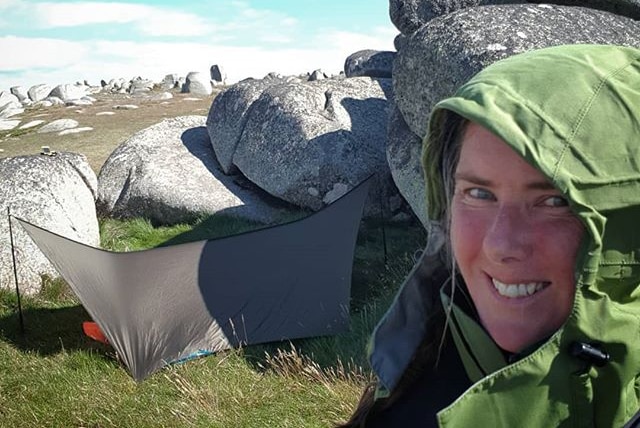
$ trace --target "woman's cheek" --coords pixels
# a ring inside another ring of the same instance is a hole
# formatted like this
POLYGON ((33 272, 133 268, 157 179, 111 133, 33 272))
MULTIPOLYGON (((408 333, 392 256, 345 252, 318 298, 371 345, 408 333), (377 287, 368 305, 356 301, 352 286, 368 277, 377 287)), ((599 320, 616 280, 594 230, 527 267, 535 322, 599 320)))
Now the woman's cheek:
POLYGON ((487 227, 489 227, 492 214, 486 210, 465 206, 459 202, 452 205, 451 229, 451 243, 453 252, 459 264, 465 259, 472 257, 475 253, 479 252, 482 246, 482 241, 487 227))

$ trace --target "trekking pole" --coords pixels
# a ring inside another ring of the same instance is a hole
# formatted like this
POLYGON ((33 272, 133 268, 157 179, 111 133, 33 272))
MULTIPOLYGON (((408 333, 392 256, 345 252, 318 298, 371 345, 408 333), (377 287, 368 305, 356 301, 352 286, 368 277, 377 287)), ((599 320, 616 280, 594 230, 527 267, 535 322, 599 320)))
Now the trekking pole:
POLYGON ((12 225, 11 220, 10 207, 7 207, 7 211, 9 226, 10 240, 13 266, 15 286, 17 297, 17 301, 19 317, 21 332, 23 334, 25 333, 23 315, 21 304, 21 298, 18 283, 17 269, 14 243, 12 231, 12 225))

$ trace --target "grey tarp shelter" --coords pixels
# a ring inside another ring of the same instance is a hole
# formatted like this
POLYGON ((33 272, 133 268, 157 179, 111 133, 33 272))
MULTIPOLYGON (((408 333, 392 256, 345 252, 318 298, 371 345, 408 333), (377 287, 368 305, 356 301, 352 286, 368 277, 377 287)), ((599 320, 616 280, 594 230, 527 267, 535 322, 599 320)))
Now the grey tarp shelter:
POLYGON ((368 180, 324 209, 301 220, 234 236, 125 253, 114 253, 75 242, 19 219, 20 223, 70 286, 136 380, 141 380, 169 363, 202 352, 214 352, 243 345, 339 333, 348 328, 351 275, 357 233, 369 184, 368 180))

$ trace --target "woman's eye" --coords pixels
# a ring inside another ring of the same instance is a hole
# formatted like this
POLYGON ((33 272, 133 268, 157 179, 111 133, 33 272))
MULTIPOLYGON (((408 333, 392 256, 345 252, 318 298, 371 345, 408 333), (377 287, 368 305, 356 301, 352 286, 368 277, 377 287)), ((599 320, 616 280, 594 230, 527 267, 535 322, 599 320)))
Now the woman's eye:
POLYGON ((569 206, 568 200, 561 196, 552 196, 545 198, 543 201, 543 205, 551 207, 565 207, 569 206))
POLYGON ((492 200, 494 199, 494 195, 489 191, 485 189, 479 188, 471 188, 466 191, 466 192, 470 197, 474 199, 485 200, 492 200))

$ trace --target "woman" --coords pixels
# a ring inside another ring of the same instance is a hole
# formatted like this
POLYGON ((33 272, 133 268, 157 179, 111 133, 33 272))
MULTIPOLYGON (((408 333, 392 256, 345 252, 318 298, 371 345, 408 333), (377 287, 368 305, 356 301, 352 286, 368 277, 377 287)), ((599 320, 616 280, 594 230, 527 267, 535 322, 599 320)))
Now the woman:
POLYGON ((548 48, 517 55, 491 65, 434 108, 424 150, 430 217, 443 223, 447 238, 443 249, 427 248, 372 337, 369 350, 371 363, 379 381, 366 391, 348 426, 535 427, 620 427, 632 419, 640 407, 640 158, 640 50, 612 46, 576 45, 548 48))

